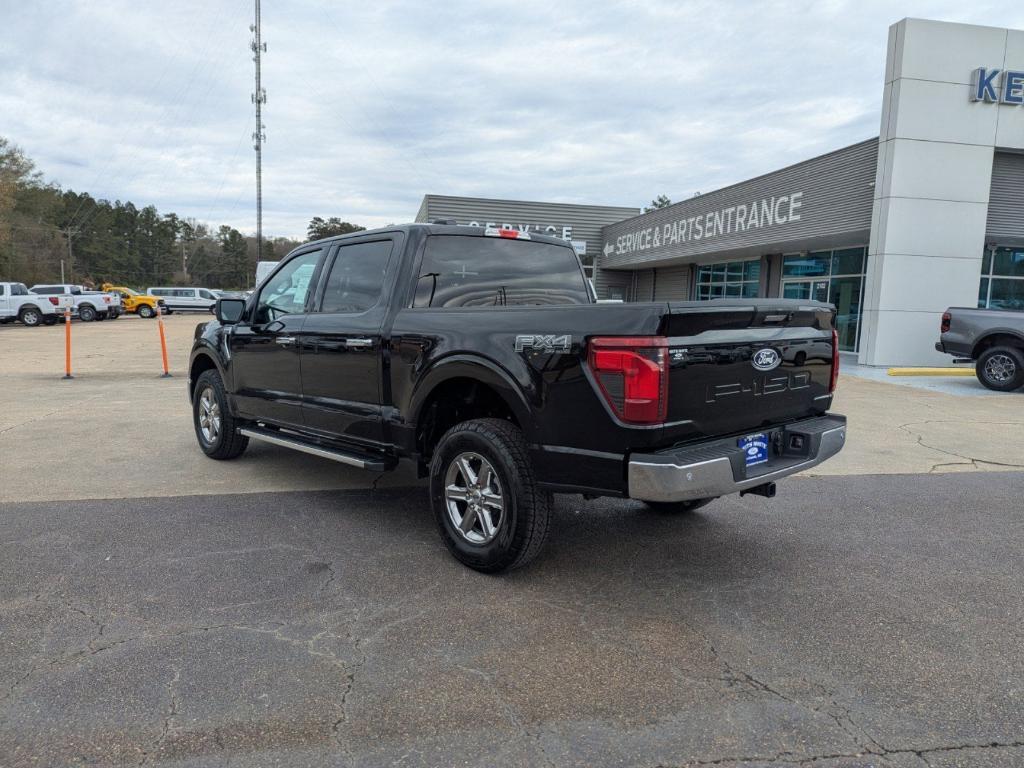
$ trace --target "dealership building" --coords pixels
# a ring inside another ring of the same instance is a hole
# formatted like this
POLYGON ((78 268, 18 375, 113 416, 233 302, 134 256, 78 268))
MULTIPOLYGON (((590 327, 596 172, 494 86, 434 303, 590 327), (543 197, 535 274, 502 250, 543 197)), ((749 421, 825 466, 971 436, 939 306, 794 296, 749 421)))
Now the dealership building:
POLYGON ((934 351, 941 313, 949 306, 983 306, 1024 309, 1024 31, 905 18, 890 28, 879 136, 643 215, 638 209, 426 196, 416 220, 455 219, 458 223, 523 227, 572 240, 592 275, 599 298, 629 301, 706 300, 722 297, 782 297, 835 303, 841 348, 865 365, 946 363, 949 359, 934 351))

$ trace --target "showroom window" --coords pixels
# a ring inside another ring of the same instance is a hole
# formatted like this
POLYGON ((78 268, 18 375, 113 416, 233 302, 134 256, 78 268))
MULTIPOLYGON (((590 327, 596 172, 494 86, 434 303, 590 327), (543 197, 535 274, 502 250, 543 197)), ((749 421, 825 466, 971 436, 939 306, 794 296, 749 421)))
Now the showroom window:
POLYGON ((982 271, 979 289, 978 306, 982 308, 1024 310, 1024 248, 996 247, 985 251, 983 258, 982 271))
POLYGON ((759 296, 761 269, 761 259, 728 262, 698 266, 696 272, 696 299, 701 300, 730 297, 740 297, 755 298, 759 296))
POLYGON ((866 258, 866 247, 818 251, 783 255, 782 298, 807 299, 832 303, 837 307, 836 327, 839 335, 840 349, 844 351, 856 351, 858 342, 863 286, 866 258))

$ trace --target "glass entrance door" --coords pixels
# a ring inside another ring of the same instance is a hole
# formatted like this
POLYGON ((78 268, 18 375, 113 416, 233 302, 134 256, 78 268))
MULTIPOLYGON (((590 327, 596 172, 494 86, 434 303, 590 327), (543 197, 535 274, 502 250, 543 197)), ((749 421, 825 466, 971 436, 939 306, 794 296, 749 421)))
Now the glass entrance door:
POLYGON ((832 251, 823 251, 785 255, 783 261, 782 298, 828 302, 836 306, 837 314, 835 323, 839 338, 839 348, 844 351, 857 351, 862 293, 866 256, 866 248, 849 248, 832 251))

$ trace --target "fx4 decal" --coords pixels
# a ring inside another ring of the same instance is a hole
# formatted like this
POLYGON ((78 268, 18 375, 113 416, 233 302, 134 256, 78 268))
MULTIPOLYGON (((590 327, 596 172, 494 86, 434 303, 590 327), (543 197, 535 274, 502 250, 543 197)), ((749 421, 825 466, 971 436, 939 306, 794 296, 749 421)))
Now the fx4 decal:
POLYGON ((515 352, 522 352, 527 350, 550 353, 566 353, 571 351, 572 341, 572 336, 568 334, 561 335, 516 335, 515 340, 515 352))

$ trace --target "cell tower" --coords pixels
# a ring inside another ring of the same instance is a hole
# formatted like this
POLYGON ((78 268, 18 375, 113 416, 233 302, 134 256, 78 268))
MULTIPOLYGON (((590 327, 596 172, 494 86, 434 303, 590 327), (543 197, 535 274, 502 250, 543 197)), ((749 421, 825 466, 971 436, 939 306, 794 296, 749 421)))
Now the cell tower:
POLYGON ((255 0, 255 20, 250 29, 254 36, 251 42, 250 46, 254 54, 253 60, 255 65, 255 90, 252 96, 252 101, 255 106, 256 122, 256 131, 252 134, 256 156, 256 219, 257 261, 262 255, 262 145, 266 141, 265 126, 262 122, 262 105, 266 103, 267 98, 266 91, 261 85, 261 54, 267 50, 267 44, 261 41, 260 13, 260 0, 255 0))

